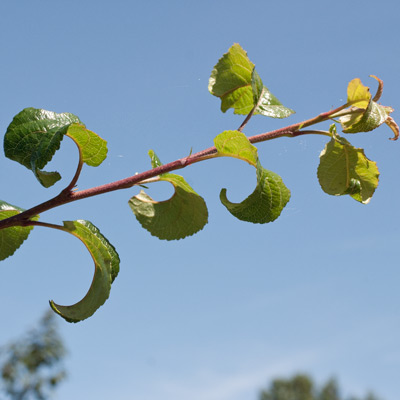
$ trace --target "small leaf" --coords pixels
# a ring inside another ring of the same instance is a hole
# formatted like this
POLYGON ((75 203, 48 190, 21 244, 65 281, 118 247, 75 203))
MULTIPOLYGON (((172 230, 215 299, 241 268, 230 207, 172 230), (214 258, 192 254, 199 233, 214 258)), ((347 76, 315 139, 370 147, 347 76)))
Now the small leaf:
POLYGON ((79 322, 91 316, 101 306, 102 306, 109 296, 111 284, 118 274, 120 259, 115 249, 93 224, 88 221, 82 220, 76 221, 65 221, 63 230, 73 235, 82 241, 92 256, 95 266, 95 270, 93 280, 90 288, 86 295, 82 300, 75 304, 70 306, 63 306, 50 301, 50 304, 53 310, 68 322, 79 322))
POLYGON ((100 165, 104 161, 107 156, 107 142, 95 133, 89 130, 82 124, 74 123, 69 126, 67 130, 66 135, 73 139, 80 149, 82 156, 82 161, 88 165, 96 167, 100 165))
POLYGON ((251 144, 247 137, 242 133, 238 131, 225 131, 220 134, 214 139, 214 144, 218 151, 219 155, 223 156, 227 156, 237 158, 243 160, 256 167, 258 159, 258 155, 257 148, 251 144))
POLYGON ((351 133, 368 132, 374 130, 384 123, 385 123, 391 128, 395 135, 394 140, 398 139, 398 133, 396 129, 397 124, 393 120, 390 115, 394 110, 390 107, 379 105, 375 100, 379 99, 382 93, 383 87, 383 82, 378 78, 372 75, 371 76, 378 81, 379 85, 377 93, 372 100, 369 88, 364 86, 358 78, 354 79, 349 83, 348 90, 348 101, 356 101, 353 106, 347 109, 350 113, 341 117, 340 122, 344 133, 351 133))
POLYGON ((358 108, 364 108, 365 110, 368 106, 372 96, 371 95, 368 87, 364 86, 359 78, 355 78, 348 84, 347 93, 347 101, 350 102, 358 101, 351 105, 358 108))
MULTIPOLYGON (((15 226, 7 228, 0 230, 0 260, 3 260, 10 256, 14 254, 15 252, 27 238, 30 232, 33 228, 33 226, 29 226, 25 227, 21 226, 15 226)), ((19 214, 25 210, 18 207, 12 205, 3 201, 0 201, 0 221, 13 216, 19 214)), ((32 218, 32 220, 38 220, 38 216, 32 218)))
MULTIPOLYGON (((173 196, 168 200, 159 202, 155 201, 143 191, 129 200, 129 204, 136 217, 140 224, 154 236, 166 240, 178 240, 194 234, 203 229, 208 220, 208 211, 204 199, 196 193, 182 177, 178 175, 166 173, 159 176, 157 180, 170 182, 174 186, 175 192, 173 196)), ((151 158, 153 168, 162 165, 155 153, 151 150, 149 154, 151 158)))
POLYGON ((355 148, 345 139, 336 135, 325 147, 320 156, 320 163, 317 174, 322 190, 328 194, 338 196, 348 194, 356 200, 365 204, 369 202, 373 195, 378 185, 379 177, 379 172, 376 163, 368 159, 365 155, 363 149, 355 148))
POLYGON ((254 113, 276 118, 283 118, 291 115, 294 111, 283 106, 276 97, 272 95, 264 85, 254 68, 254 64, 250 61, 246 53, 239 44, 234 44, 222 58, 218 62, 212 71, 208 86, 210 93, 221 99, 221 111, 226 112, 229 108, 233 108, 235 114, 248 115, 256 105, 254 113))
POLYGON ((219 135, 213 140, 220 156, 227 156, 241 159, 256 167, 257 181, 257 185, 253 193, 240 203, 231 203, 226 196, 226 189, 222 189, 220 195, 220 200, 232 215, 241 220, 254 223, 266 223, 271 222, 277 219, 288 202, 290 198, 290 192, 284 184, 280 176, 263 168, 259 161, 256 147, 252 145, 244 134, 238 131, 225 131, 219 135))

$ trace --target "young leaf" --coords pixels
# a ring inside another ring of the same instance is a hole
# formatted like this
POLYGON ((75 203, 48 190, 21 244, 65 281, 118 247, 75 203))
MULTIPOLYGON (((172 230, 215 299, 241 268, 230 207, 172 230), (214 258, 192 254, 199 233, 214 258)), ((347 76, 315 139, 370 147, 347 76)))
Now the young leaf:
POLYGON ((363 149, 355 148, 344 138, 334 135, 330 142, 328 142, 320 156, 320 163, 317 174, 322 190, 328 194, 338 196, 348 194, 353 198, 358 201, 365 204, 369 202, 373 195, 378 185, 379 177, 379 172, 376 163, 368 159, 365 155, 363 149))
POLYGON ((73 139, 78 146, 81 152, 82 156, 82 161, 88 165, 94 167, 98 166, 103 162, 107 155, 107 142, 95 133, 87 129, 84 125, 75 123, 69 126, 67 130, 66 135, 73 139))
POLYGON ((225 131, 219 135, 214 139, 214 143, 219 155, 237 158, 241 159, 256 167, 257 181, 257 185, 253 193, 240 203, 231 203, 226 196, 226 189, 222 189, 220 195, 220 200, 232 215, 241 220, 256 223, 266 223, 271 222, 278 218, 281 212, 288 202, 290 198, 290 192, 284 184, 280 176, 263 168, 259 161, 256 147, 252 145, 244 134, 238 131, 225 131))
POLYGON ((359 78, 355 78, 348 84, 347 93, 347 101, 350 102, 358 101, 352 104, 352 106, 365 109, 367 108, 371 99, 371 95, 368 87, 364 86, 359 78))
POLYGON ((84 298, 76 304, 69 306, 63 306, 50 301, 51 308, 68 322, 79 322, 91 316, 106 301, 109 296, 111 284, 118 274, 120 259, 115 249, 93 224, 88 221, 81 220, 75 221, 64 221, 64 231, 70 233, 82 241, 92 256, 95 266, 95 270, 93 280, 89 290, 84 298))
POLYGON ((58 172, 47 172, 41 171, 44 167, 52 158, 56 151, 60 148, 60 144, 67 129, 71 123, 80 123, 79 118, 73 114, 67 113, 58 114, 53 112, 40 109, 30 108, 26 108, 15 116, 8 128, 4 138, 4 149, 6 157, 18 162, 27 168, 31 169, 41 184, 46 187, 51 186, 61 178, 58 172))
MULTIPOLYGON (((178 175, 166 173, 158 177, 158 181, 165 181, 169 182, 174 186, 175 192, 173 196, 168 200, 159 202, 155 201, 143 191, 129 200, 129 204, 136 217, 140 224, 154 236, 166 240, 178 240, 194 234, 203 229, 208 220, 208 211, 204 199, 196 193, 182 177, 178 175)), ((160 161, 151 149, 149 153, 151 158, 153 168, 162 165, 160 161)))
MULTIPOLYGON (((22 226, 14 226, 0 230, 0 260, 3 260, 12 255, 21 245, 27 238, 30 232, 34 228, 31 226, 24 227, 22 226)), ((3 201, 0 201, 0 221, 18 214, 24 211, 24 210, 18 207, 12 205, 3 201)), ((38 215, 31 220, 38 220, 38 215)))
POLYGON ((255 72, 254 65, 249 59, 246 53, 239 44, 234 44, 222 58, 218 62, 212 71, 208 86, 210 93, 221 99, 221 111, 226 112, 229 108, 233 108, 235 114, 247 115, 256 106, 254 113, 276 118, 283 118, 291 115, 294 111, 287 108, 282 105, 275 96, 273 96, 263 84, 259 75, 255 72))
POLYGON ((390 116, 390 115, 394 110, 390 107, 380 105, 375 100, 379 99, 382 93, 383 83, 379 78, 370 75, 378 81, 379 85, 377 94, 372 98, 368 87, 364 86, 358 78, 354 79, 349 83, 347 91, 348 93, 348 102, 356 102, 348 110, 354 112, 340 118, 340 122, 344 133, 355 133, 372 131, 384 123, 386 123, 392 130, 394 134, 393 140, 397 140, 399 133, 398 126, 390 116))

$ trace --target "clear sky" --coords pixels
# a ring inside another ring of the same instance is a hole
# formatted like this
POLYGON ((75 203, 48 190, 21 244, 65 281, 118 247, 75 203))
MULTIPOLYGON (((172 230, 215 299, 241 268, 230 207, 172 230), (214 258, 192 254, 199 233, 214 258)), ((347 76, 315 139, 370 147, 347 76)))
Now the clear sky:
MULTIPOLYGON (((126 202, 139 191, 134 188, 71 204, 42 215, 41 220, 58 224, 63 220, 86 219, 92 221, 116 247, 121 257, 121 271, 113 286, 110 299, 90 320, 71 325, 60 319, 60 328, 70 352, 66 364, 70 376, 57 393, 57 399, 140 400, 252 400, 271 378, 305 370, 320 382, 335 375, 347 394, 363 395, 370 388, 387 400, 398 400, 400 360, 399 184, 400 143, 388 141, 392 134, 386 126, 376 131, 348 137, 354 145, 364 148, 368 157, 377 162, 381 173, 379 189, 368 205, 359 204, 349 197, 331 197, 321 191, 316 176, 319 154, 327 140, 323 137, 285 138, 258 145, 263 166, 281 175, 293 196, 277 222, 254 226, 234 219, 219 202, 219 189, 226 187, 231 201, 241 201, 255 188, 255 169, 238 160, 222 159, 199 163, 180 172, 208 204, 210 222, 198 235, 176 242, 162 242, 140 228, 126 202)), ((217 133, 240 126, 243 117, 220 113, 220 101, 207 92, 208 77, 217 60, 237 41, 248 52, 265 84, 284 104, 298 112, 285 121, 255 116, 244 132, 253 135, 309 118, 345 103, 347 83, 357 76, 374 91, 377 83, 368 76, 374 73, 386 83, 381 103, 399 109, 399 1, 267 1, 208 0, 196 1, 21 0, 0 2, 1 105, 0 128, 3 133, 15 114, 27 106, 76 114, 91 129, 108 141, 109 156, 100 168, 85 167, 78 185, 82 189, 123 178, 150 168, 147 151, 153 148, 165 163, 210 146, 217 133)), ((93 267, 80 242, 61 233, 36 227, 29 239, 13 257, 1 263, 0 296, 0 343, 5 343, 35 324, 51 299, 60 304, 73 304, 84 295, 91 281, 93 267)), ((78 159, 73 145, 66 140, 47 170, 59 170, 65 178, 50 189, 41 188, 29 170, 1 156, 2 200, 26 209, 57 194, 72 177, 78 159)), ((160 200, 172 193, 167 183, 152 187, 148 193, 160 200)))

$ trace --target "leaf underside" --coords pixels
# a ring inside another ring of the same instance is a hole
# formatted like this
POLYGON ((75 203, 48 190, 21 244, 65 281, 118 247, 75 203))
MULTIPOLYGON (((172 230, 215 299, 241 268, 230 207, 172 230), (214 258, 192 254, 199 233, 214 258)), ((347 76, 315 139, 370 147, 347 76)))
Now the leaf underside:
MULTIPOLYGON (((208 220, 208 212, 206 204, 203 198, 196 193, 184 179, 182 176, 167 173, 161 175, 158 180, 170 182, 174 187, 175 191, 172 197, 168 200, 159 202, 155 201, 143 191, 130 199, 128 203, 140 224, 154 236, 164 240, 178 240, 194 234, 201 230, 206 224, 208 220)), ((153 168, 162 165, 160 161, 151 149, 148 155, 150 155, 153 168)))

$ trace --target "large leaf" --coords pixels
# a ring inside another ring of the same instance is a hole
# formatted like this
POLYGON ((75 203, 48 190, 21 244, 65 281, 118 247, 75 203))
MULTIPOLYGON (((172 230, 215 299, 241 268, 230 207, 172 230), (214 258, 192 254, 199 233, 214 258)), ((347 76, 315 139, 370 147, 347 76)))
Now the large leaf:
POLYGON ((243 201, 239 203, 233 203, 228 200, 226 196, 226 189, 222 189, 220 195, 220 200, 232 215, 241 220, 256 223, 266 223, 274 221, 280 215, 290 198, 290 191, 284 184, 280 176, 263 168, 259 161, 256 147, 252 145, 244 134, 238 131, 225 131, 219 135, 214 139, 214 143, 219 155, 237 158, 241 159, 256 167, 257 180, 257 184, 254 192, 243 201))
POLYGON ((115 249, 93 224, 88 221, 82 220, 77 221, 65 221, 63 230, 73 235, 82 241, 92 256, 95 266, 94 277, 90 289, 84 298, 76 304, 69 306, 58 305, 51 300, 50 304, 53 310, 69 322, 78 322, 91 316, 106 301, 109 296, 111 284, 118 274, 120 259, 115 249))
MULTIPOLYGON (((31 226, 24 227, 22 226, 15 226, 7 228, 0 230, 0 260, 3 260, 10 256, 14 254, 15 252, 27 238, 30 232, 34 228, 31 226)), ((3 201, 0 201, 0 221, 18 214, 24 211, 23 209, 12 205, 3 201)), ((38 216, 32 218, 32 220, 38 220, 38 216)))
MULTIPOLYGON (((155 201, 143 191, 129 200, 129 204, 137 219, 141 225, 153 235, 160 239, 171 240, 178 240, 194 234, 203 229, 208 220, 208 211, 204 199, 196 193, 184 179, 184 178, 178 175, 166 173, 158 177, 158 181, 165 181, 169 182, 174 186, 175 192, 169 200, 159 202, 155 201)), ((149 154, 151 158, 153 168, 162 165, 155 153, 151 150, 149 154)))
POLYGON ((41 171, 44 167, 52 158, 56 151, 60 148, 60 144, 68 128, 71 123, 80 123, 79 118, 73 114, 67 113, 58 114, 54 112, 32 108, 26 108, 15 116, 8 128, 4 138, 4 149, 6 157, 18 162, 27 168, 32 170, 39 181, 43 186, 47 187, 51 186, 61 178, 59 172, 47 172, 41 171))
POLYGON ((210 93, 221 99, 221 111, 226 112, 229 108, 233 108, 235 114, 247 115, 255 107, 254 113, 276 118, 283 118, 291 115, 294 111, 283 106, 279 101, 263 84, 260 77, 254 69, 254 65, 249 59, 246 53, 239 44, 234 44, 222 58, 218 62, 212 71, 208 86, 210 93))
POLYGON ((347 101, 352 103, 352 106, 348 110, 353 112, 340 118, 340 122, 344 133, 351 133, 368 132, 374 130, 384 123, 386 123, 394 133, 394 141, 399 137, 399 128, 390 115, 394 110, 390 107, 380 105, 375 100, 379 99, 382 93, 383 83, 379 78, 372 76, 374 78, 379 82, 378 92, 373 99, 368 87, 364 86, 358 78, 353 79, 349 84, 347 90, 348 97, 347 101))
POLYGON ((322 189, 327 193, 331 195, 343 195, 347 194, 356 200, 365 204, 369 202, 373 195, 378 185, 379 177, 379 172, 376 163, 368 159, 365 155, 363 149, 353 147, 347 140, 341 137, 334 135, 330 142, 328 142, 320 156, 320 162, 317 174, 322 189))
POLYGON ((84 125, 75 123, 69 126, 66 134, 73 139, 78 146, 81 152, 82 156, 82 161, 88 165, 95 167, 99 165, 103 162, 107 155, 107 142, 95 133, 87 129, 84 125))

